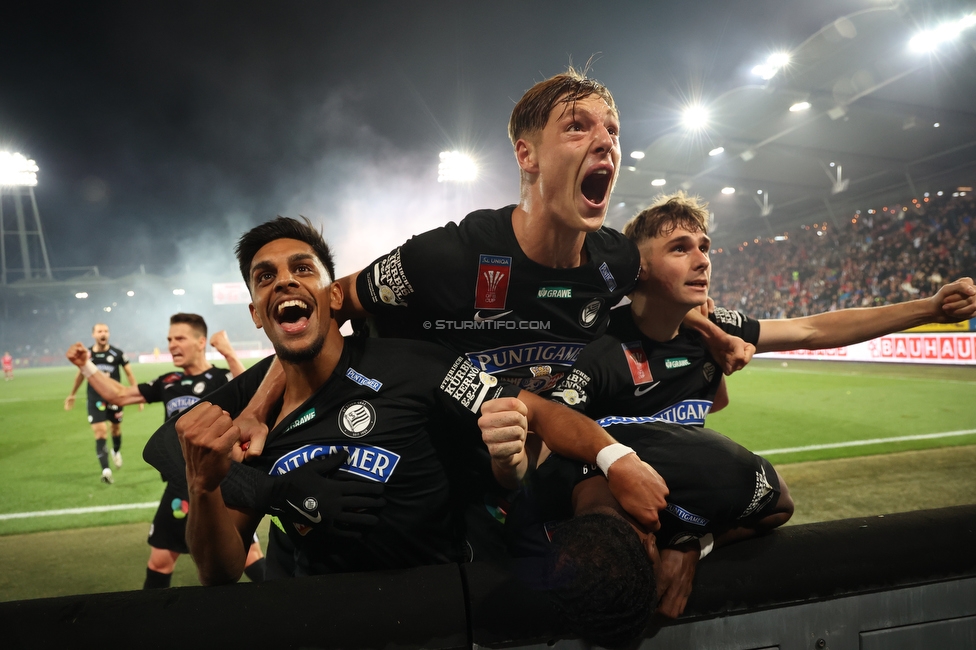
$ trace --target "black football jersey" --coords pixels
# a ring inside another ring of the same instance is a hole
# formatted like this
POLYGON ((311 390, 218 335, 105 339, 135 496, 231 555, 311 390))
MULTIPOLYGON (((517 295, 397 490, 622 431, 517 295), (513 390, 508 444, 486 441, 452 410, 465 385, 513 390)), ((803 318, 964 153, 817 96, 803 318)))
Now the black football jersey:
POLYGON ((165 409, 164 419, 168 419, 173 416, 184 411, 199 402, 204 396, 225 385, 233 378, 229 371, 212 366, 210 369, 201 374, 189 376, 181 371, 177 371, 165 374, 149 382, 139 384, 138 389, 147 403, 163 402, 165 409))
MULTIPOLYGON (((627 305, 613 311, 607 334, 585 347, 571 371, 550 394, 551 398, 583 412, 595 419, 615 417, 641 417, 702 426, 721 382, 722 371, 710 354, 700 334, 692 329, 682 326, 677 337, 664 343, 651 340, 640 332, 632 317, 631 307, 627 305)), ((759 336, 759 321, 749 318, 738 312, 717 307, 710 317, 722 330, 755 345, 759 336)))
POLYGON ((577 268, 556 269, 534 263, 521 251, 512 224, 513 205, 499 210, 475 211, 458 224, 452 223, 417 236, 365 268, 358 276, 357 291, 363 307, 373 314, 380 334, 434 341, 467 358, 475 367, 535 393, 553 388, 574 363, 585 345, 605 332, 611 308, 633 289, 641 262, 635 245, 618 232, 606 227, 585 236, 586 262, 577 268))
MULTIPOLYGON (((99 352, 94 351, 94 346, 90 346, 89 350, 91 354, 91 360, 98 369, 116 381, 121 381, 121 376, 120 369, 130 363, 124 352, 113 346, 109 346, 107 350, 99 352)), ((104 401, 102 397, 89 384, 87 388, 88 394, 88 401, 92 403, 99 401, 104 401)))
MULTIPOLYGON (((300 407, 282 419, 269 433, 262 456, 248 463, 273 475, 285 474, 316 458, 346 450, 350 456, 335 476, 342 479, 383 483, 386 504, 377 514, 380 521, 359 540, 338 539, 308 526, 283 522, 286 532, 298 550, 298 573, 305 574, 396 568, 460 560, 460 551, 450 510, 450 492, 445 465, 453 460, 439 453, 427 429, 432 418, 450 417, 456 424, 454 435, 471 437, 467 444, 481 444, 476 414, 484 401, 518 392, 440 346, 420 341, 367 338, 347 338, 338 364, 330 379, 300 407)), ((245 407, 260 384, 270 364, 271 358, 261 361, 230 384, 207 398, 235 416, 245 407)), ((278 413, 270 413, 269 425, 277 420, 278 413)))

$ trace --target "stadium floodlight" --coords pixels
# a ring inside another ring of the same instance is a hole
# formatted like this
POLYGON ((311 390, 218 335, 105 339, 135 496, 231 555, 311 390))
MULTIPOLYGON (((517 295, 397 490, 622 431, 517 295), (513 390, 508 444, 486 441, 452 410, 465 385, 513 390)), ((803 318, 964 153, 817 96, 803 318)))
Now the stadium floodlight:
POLYGON ((38 167, 34 160, 28 159, 20 153, 11 153, 4 151, 0 151, 0 186, 36 186, 38 167))
POLYGON ((724 152, 724 147, 720 146, 713 149, 708 152, 708 155, 713 157, 714 156, 718 155, 724 152))
POLYGON ((104 307, 103 306, 103 311, 106 312, 110 312, 112 311, 112 307, 108 306, 104 307))
POLYGON ((185 295, 185 290, 183 289, 177 288, 179 289, 173 289, 172 293, 176 296, 180 296, 185 295))
POLYGON ((909 48, 916 52, 923 53, 933 51, 942 44, 957 39, 964 30, 976 25, 976 13, 972 13, 959 20, 944 23, 934 28, 920 32, 910 39, 909 48))
POLYGON ((755 75, 760 77, 765 80, 772 79, 779 70, 787 66, 790 61, 790 55, 785 52, 778 52, 769 55, 765 63, 754 66, 750 72, 755 75))
POLYGON ((805 111, 811 108, 811 103, 807 101, 803 101, 794 104, 789 107, 789 112, 800 112, 805 111))
POLYGON ((74 296, 78 299, 87 299, 90 295, 86 292, 77 292, 74 296))
POLYGON ((474 160, 468 155, 455 151, 446 151, 439 154, 438 176, 437 180, 439 183, 444 182, 469 182, 477 179, 477 166, 474 160))
POLYGON ((708 126, 709 114, 706 108, 700 105, 688 106, 683 112, 682 117, 682 122, 685 127, 690 130, 701 130, 708 126))
POLYGON ((735 188, 730 186, 729 186, 722 188, 721 193, 726 195, 730 195, 735 193, 735 188))
POLYGON ((651 181, 651 185, 657 187, 664 186, 666 183, 666 179, 660 178, 658 178, 651 181))
POLYGON ((637 160, 641 160, 645 157, 645 153, 642 151, 633 151, 630 155, 633 159, 637 160))
POLYGON ((129 297, 133 297, 135 294, 135 292, 131 290, 130 290, 125 294, 129 297))
POLYGON ((938 128, 940 127, 940 123, 939 122, 935 122, 933 125, 934 128, 938 128))

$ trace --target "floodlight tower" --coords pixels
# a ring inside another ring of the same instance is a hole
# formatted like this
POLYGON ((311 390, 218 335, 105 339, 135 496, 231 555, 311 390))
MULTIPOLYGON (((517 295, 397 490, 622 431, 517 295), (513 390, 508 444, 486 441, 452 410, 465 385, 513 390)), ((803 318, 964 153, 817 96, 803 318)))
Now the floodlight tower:
POLYGON ((7 236, 15 236, 19 241, 20 260, 24 279, 29 280, 36 278, 45 277, 50 280, 52 276, 36 200, 33 188, 37 183, 38 165, 21 154, 0 151, 0 285, 7 285, 10 280, 10 273, 15 271, 8 268, 7 236), (11 197, 15 214, 15 228, 8 228, 4 214, 4 200, 7 195, 11 197), (32 262, 28 236, 36 236, 43 263, 43 268, 32 262), (32 230, 28 228, 23 203, 24 196, 29 197, 33 218, 32 230))

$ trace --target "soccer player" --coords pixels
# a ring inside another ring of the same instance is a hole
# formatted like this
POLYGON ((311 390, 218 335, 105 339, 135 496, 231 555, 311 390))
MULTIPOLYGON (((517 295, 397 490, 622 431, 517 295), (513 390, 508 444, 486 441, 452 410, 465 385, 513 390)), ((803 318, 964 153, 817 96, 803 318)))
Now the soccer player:
MULTIPOLYGON (((722 373, 699 335, 681 324, 686 311, 706 304, 711 271, 706 206, 680 192, 659 198, 627 224, 623 233, 640 248, 642 270, 630 304, 614 311, 607 334, 581 352, 572 373, 554 390, 551 396, 598 419, 607 416, 647 416, 701 426, 707 413, 727 404, 722 373)), ((933 297, 884 306, 846 309, 793 319, 753 319, 741 313, 717 307, 710 317, 725 331, 755 345, 756 352, 830 348, 849 345, 925 323, 963 321, 976 315, 976 289, 971 278, 963 278, 942 287, 933 297)))
MULTIPOLYGON (((569 376, 553 392, 551 396, 605 423, 664 420, 702 427, 713 405, 724 406, 728 401, 721 373, 698 334, 681 325, 685 311, 705 304, 710 276, 706 206, 680 192, 659 198, 626 226, 623 232, 640 247, 642 261, 641 274, 630 305, 615 310, 607 334, 585 348, 569 376)), ((976 289, 968 277, 947 285, 931 298, 881 307, 842 310, 797 319, 753 320, 738 312, 716 308, 712 316, 720 327, 756 346, 757 352, 844 346, 924 323, 958 321, 970 318, 976 310, 976 289)), ((662 600, 663 612, 679 615, 690 589, 701 544, 683 543, 658 535, 663 564, 672 569, 673 584, 662 600)), ((773 513, 754 531, 763 532, 788 521, 794 509, 784 480, 771 466, 769 471, 756 475, 758 482, 745 487, 765 493, 771 489, 779 493, 773 513)), ((734 539, 745 538, 741 530, 734 539)))
POLYGON ((8 350, 5 352, 2 358, 2 366, 4 374, 5 381, 9 381, 13 380, 13 359, 8 350))
MULTIPOLYGON (((122 464, 121 446, 122 442, 121 424, 123 417, 122 408, 105 400, 93 387, 90 381, 87 390, 88 419, 95 437, 96 449, 96 456, 101 467, 101 481, 110 485, 113 481, 113 474, 109 464, 107 445, 107 423, 111 423, 112 446, 111 455, 116 469, 121 468, 122 464)), ((92 362, 99 371, 109 376, 117 382, 121 379, 120 368, 124 370, 130 387, 134 387, 136 382, 128 360, 123 351, 109 344, 110 331, 106 324, 98 323, 93 326, 92 335, 95 342, 89 349, 92 362)), ((71 410, 75 402, 75 395, 81 384, 86 378, 80 371, 76 374, 72 388, 64 403, 64 410, 71 410)))
MULTIPOLYGON (((432 417, 452 416, 456 437, 477 429, 474 417, 484 399, 516 394, 528 405, 527 419, 544 439, 566 453, 591 460, 613 442, 592 420, 502 382, 441 347, 422 342, 360 338, 342 339, 332 315, 342 302, 342 287, 332 281, 332 258, 318 231, 295 220, 278 218, 243 235, 236 250, 251 293, 251 313, 256 326, 263 328, 276 349, 285 380, 282 402, 268 412, 271 429, 261 456, 250 461, 265 472, 249 470, 251 498, 240 494, 227 501, 240 505, 228 509, 223 499, 236 482, 224 480, 235 465, 230 460, 240 433, 230 420, 248 404, 271 360, 260 363, 240 379, 211 396, 212 404, 202 405, 156 432, 145 450, 146 459, 169 475, 177 475, 184 466, 191 499, 187 537, 205 585, 233 581, 240 573, 243 557, 241 539, 247 537, 264 508, 291 516, 286 531, 299 553, 297 574, 395 567, 460 559, 458 547, 450 545, 449 493, 443 461, 439 459, 427 430, 432 417), (377 515, 379 522, 358 541, 343 540, 335 522, 357 522, 354 513, 337 518, 331 495, 319 492, 314 459, 341 451, 350 454, 340 469, 346 476, 383 483, 386 505, 377 515), (183 450, 172 445, 174 427, 178 431, 183 450)), ((616 458, 608 482, 630 513, 648 526, 654 526, 666 489, 653 471, 633 453, 616 458)), ((468 444, 480 444, 475 434, 468 444)))
MULTIPOLYGON (((197 314, 177 313, 170 317, 170 326, 167 338, 174 365, 182 371, 167 373, 149 382, 126 387, 110 376, 99 372, 82 344, 76 343, 67 352, 68 359, 79 367, 79 375, 88 379, 90 391, 115 406, 163 402, 167 419, 185 410, 244 370, 224 331, 215 332, 210 343, 227 360, 229 371, 214 367, 206 358, 207 326, 203 318, 197 314)), ((169 588, 178 556, 189 552, 185 540, 187 495, 164 476, 167 484, 151 526, 148 541, 151 548, 144 588, 169 588)), ((255 539, 248 552, 249 578, 259 582, 263 573, 262 553, 255 539)))
MULTIPOLYGON (((620 165, 619 114, 612 95, 605 86, 571 69, 535 85, 524 94, 511 113, 508 131, 520 173, 520 202, 500 209, 474 211, 457 224, 452 223, 414 237, 359 272, 340 279, 344 297, 339 319, 371 317, 379 334, 434 341, 465 357, 477 368, 534 393, 550 390, 565 377, 585 345, 605 332, 611 307, 633 289, 641 262, 637 248, 617 231, 603 226, 620 165)), ((473 550, 479 559, 503 554, 503 545, 487 510, 503 518, 504 495, 494 494, 487 457, 482 448, 459 450, 459 455, 469 455, 464 465, 472 488, 469 524, 479 542, 473 550)), ((731 338, 700 315, 691 314, 691 324, 701 330, 730 373, 748 359, 738 356, 743 341, 731 338)))

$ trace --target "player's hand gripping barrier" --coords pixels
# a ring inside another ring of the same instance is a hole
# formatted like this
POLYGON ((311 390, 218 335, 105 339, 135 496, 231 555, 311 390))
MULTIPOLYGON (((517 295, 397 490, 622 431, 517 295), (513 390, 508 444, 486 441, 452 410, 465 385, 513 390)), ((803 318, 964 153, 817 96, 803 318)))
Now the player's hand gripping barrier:
POLYGON ((270 509, 273 514, 287 521, 313 527, 339 537, 360 538, 365 531, 377 524, 379 518, 363 510, 374 510, 385 506, 385 501, 381 496, 384 487, 380 484, 340 480, 332 477, 347 458, 349 452, 343 451, 320 459, 312 459, 303 466, 274 478, 270 490, 270 509))

